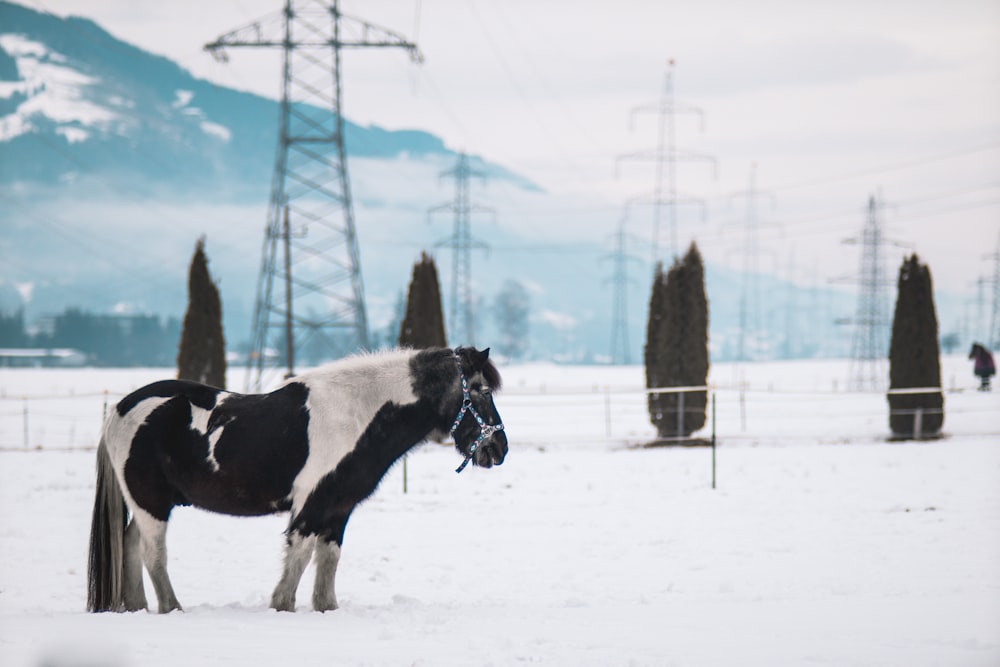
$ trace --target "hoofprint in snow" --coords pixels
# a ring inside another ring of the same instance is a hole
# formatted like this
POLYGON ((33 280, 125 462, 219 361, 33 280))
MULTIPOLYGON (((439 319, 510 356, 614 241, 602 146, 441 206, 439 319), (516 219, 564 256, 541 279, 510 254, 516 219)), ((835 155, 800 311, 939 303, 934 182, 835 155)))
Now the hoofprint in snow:
POLYGON ((712 367, 718 395, 718 489, 711 490, 710 450, 627 447, 652 438, 641 393, 642 369, 521 366, 502 368, 507 388, 495 399, 507 426, 511 452, 502 468, 453 473, 460 457, 451 446, 425 445, 407 458, 407 494, 402 493, 403 466, 397 466, 351 520, 339 572, 339 611, 318 615, 304 602, 295 615, 266 608, 280 559, 285 517, 234 519, 191 509, 174 510, 167 541, 175 588, 188 605, 182 614, 85 614, 85 558, 94 480, 94 451, 10 451, 22 436, 21 396, 89 396, 33 404, 29 426, 30 446, 66 447, 67 430, 73 447, 96 444, 104 388, 115 398, 170 370, 0 370, 0 642, 0 665, 268 665, 296 661, 367 665, 504 665, 522 663, 581 665, 1000 665, 1000 393, 980 394, 964 358, 944 359, 946 438, 928 443, 886 443, 885 396, 843 393, 846 362, 804 362, 712 367), (750 385, 740 401, 736 378, 750 385))

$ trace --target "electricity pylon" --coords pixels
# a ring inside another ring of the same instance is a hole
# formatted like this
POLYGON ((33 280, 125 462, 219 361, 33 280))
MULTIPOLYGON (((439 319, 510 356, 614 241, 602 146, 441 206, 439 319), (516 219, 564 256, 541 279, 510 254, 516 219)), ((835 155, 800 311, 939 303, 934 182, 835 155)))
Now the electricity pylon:
POLYGON ((614 268, 611 279, 605 282, 611 282, 613 286, 613 312, 610 355, 613 364, 631 364, 631 359, 629 341, 630 336, 628 322, 627 294, 630 282, 628 275, 628 261, 639 261, 633 256, 627 253, 627 243, 633 237, 626 232, 626 226, 628 219, 629 208, 627 204, 624 213, 614 237, 615 252, 604 258, 612 260, 614 268))
POLYGON ((660 99, 656 102, 633 108, 630 117, 630 123, 634 125, 635 114, 649 112, 657 114, 657 144, 653 150, 621 155, 617 160, 634 160, 653 161, 655 165, 654 188, 651 196, 633 200, 653 205, 653 223, 651 249, 653 266, 660 260, 659 235, 663 208, 666 206, 671 258, 678 258, 677 219, 677 207, 681 204, 700 204, 704 215, 704 204, 702 200, 679 196, 677 182, 677 163, 688 161, 707 161, 712 163, 714 173, 716 162, 711 156, 678 149, 675 140, 675 115, 683 113, 692 113, 697 115, 704 127, 704 114, 701 109, 678 103, 674 97, 673 74, 674 60, 670 58, 660 99))
POLYGON ((885 268, 884 248, 888 245, 902 245, 885 238, 882 229, 881 210, 882 204, 872 195, 868 203, 866 221, 860 238, 846 239, 845 243, 862 245, 862 251, 858 280, 859 290, 855 317, 847 322, 854 325, 849 381, 852 388, 858 390, 882 390, 888 378, 887 365, 888 349, 890 341, 890 328, 888 288, 892 283, 888 280, 885 268))
POLYGON ((496 213, 491 209, 472 204, 469 195, 469 182, 471 177, 485 178, 485 173, 474 169, 470 166, 468 156, 462 151, 454 168, 441 172, 440 176, 452 176, 455 181, 455 197, 453 201, 428 209, 428 219, 437 211, 451 211, 454 215, 453 233, 450 237, 437 243, 436 247, 451 248, 452 256, 451 293, 448 332, 451 343, 471 346, 475 344, 475 327, 471 272, 471 252, 473 248, 488 250, 489 245, 471 236, 471 215, 472 211, 496 213))
POLYGON ((787 274, 787 283, 785 309, 784 338, 780 357, 786 359, 796 358, 798 352, 802 347, 801 337, 799 333, 798 320, 798 312, 796 300, 796 286, 795 282, 796 274, 795 249, 793 244, 789 250, 788 262, 786 266, 787 274))
POLYGON ((358 241, 356 233, 344 137, 341 60, 343 48, 403 48, 415 61, 421 61, 416 45, 393 32, 340 12, 338 0, 286 0, 284 10, 221 36, 204 47, 218 59, 226 62, 226 47, 281 48, 284 56, 278 143, 257 290, 246 382, 247 390, 260 390, 265 383, 265 372, 284 362, 287 376, 293 375, 297 354, 307 354, 312 362, 338 357, 370 345, 358 241))
POLYGON ((992 283, 992 307, 989 324, 986 328, 986 339, 985 344, 993 350, 1000 349, 1000 237, 998 237, 998 242, 996 250, 992 254, 984 256, 984 259, 993 259, 993 273, 992 278, 983 280, 984 283, 992 283))
POLYGON ((758 200, 763 197, 769 199, 773 207, 775 199, 773 194, 757 189, 756 178, 757 164, 753 162, 750 169, 749 186, 746 191, 734 193, 733 197, 745 198, 746 206, 742 245, 740 249, 742 260, 742 273, 739 309, 739 334, 737 354, 737 361, 748 361, 750 356, 747 352, 747 338, 749 334, 754 340, 755 353, 751 356, 758 357, 765 329, 762 314, 763 309, 760 286, 760 258, 761 250, 759 242, 760 223, 758 216, 758 200))

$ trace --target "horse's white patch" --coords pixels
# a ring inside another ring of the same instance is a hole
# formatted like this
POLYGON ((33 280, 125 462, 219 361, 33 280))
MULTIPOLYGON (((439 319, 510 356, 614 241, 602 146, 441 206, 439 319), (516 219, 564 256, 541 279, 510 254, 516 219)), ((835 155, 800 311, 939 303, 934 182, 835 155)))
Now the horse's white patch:
POLYGON ((206 459, 214 472, 219 472, 220 466, 215 456, 215 447, 221 438, 226 424, 218 425, 210 434, 208 431, 208 426, 211 416, 216 408, 222 405, 231 394, 219 394, 216 399, 216 402, 211 409, 207 410, 191 404, 192 416, 191 429, 203 435, 208 435, 208 451, 206 459))
POLYGON ((123 416, 119 415, 116 409, 112 411, 105 424, 104 431, 104 438, 111 459, 116 470, 120 472, 124 470, 124 466, 129 454, 132 442, 137 431, 147 419, 154 410, 167 401, 171 397, 150 397, 138 403, 123 416))
POLYGON ((403 405, 417 402, 417 397, 413 392, 409 361, 416 352, 412 350, 393 350, 348 358, 304 374, 290 381, 303 383, 310 389, 306 405, 310 416, 308 431, 310 444, 308 460, 294 481, 292 494, 293 514, 297 512, 323 476, 334 470, 341 459, 353 450, 358 440, 379 409, 387 402, 403 405))
POLYGON ((208 427, 208 423, 212 413, 211 409, 203 409, 191 403, 192 420, 191 418, 191 429, 194 430, 203 436, 207 434, 208 427))
POLYGON ((122 417, 114 408, 104 425, 103 440, 117 477, 123 496, 134 515, 141 513, 146 521, 155 521, 157 520, 136 504, 124 480, 124 470, 135 434, 154 410, 171 398, 169 397, 150 397, 138 403, 122 417))

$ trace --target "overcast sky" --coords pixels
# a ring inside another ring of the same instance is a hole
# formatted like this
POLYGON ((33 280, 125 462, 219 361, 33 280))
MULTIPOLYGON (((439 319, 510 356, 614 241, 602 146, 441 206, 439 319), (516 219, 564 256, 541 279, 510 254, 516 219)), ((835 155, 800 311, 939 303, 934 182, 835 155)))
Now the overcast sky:
MULTIPOLYGON (((857 272, 858 249, 839 242, 860 232, 868 195, 882 192, 888 235, 912 246, 930 263, 938 287, 974 294, 976 278, 993 273, 986 258, 1000 243, 1000 4, 997 0, 936 2, 920 0, 854 1, 621 0, 614 2, 551 0, 355 0, 342 2, 342 10, 417 40, 426 61, 418 67, 399 50, 349 52, 345 57, 345 116, 362 124, 423 129, 441 136, 451 148, 478 154, 536 181, 552 198, 537 211, 498 211, 506 223, 532 225, 548 238, 573 232, 569 223, 539 224, 547 205, 564 212, 579 206, 594 238, 606 238, 624 216, 624 202, 653 190, 653 164, 615 158, 656 146, 656 116, 630 111, 658 100, 670 58, 677 100, 704 112, 677 116, 677 147, 716 160, 682 162, 677 169, 681 194, 706 201, 706 217, 685 211, 679 231, 682 245, 696 237, 708 259, 739 265, 747 199, 733 195, 748 188, 751 165, 756 163, 756 184, 769 195, 759 197, 761 269, 791 273, 798 280, 825 280, 857 272)), ((127 0, 25 0, 33 8, 91 18, 120 38, 176 61, 198 77, 277 98, 280 60, 277 51, 231 50, 229 64, 216 63, 201 47, 218 36, 281 9, 281 0, 172 0, 168 3, 127 0)), ((649 238, 651 214, 637 209, 629 215, 630 233, 649 238)), ((889 274, 894 275, 902 250, 891 250, 889 274)))

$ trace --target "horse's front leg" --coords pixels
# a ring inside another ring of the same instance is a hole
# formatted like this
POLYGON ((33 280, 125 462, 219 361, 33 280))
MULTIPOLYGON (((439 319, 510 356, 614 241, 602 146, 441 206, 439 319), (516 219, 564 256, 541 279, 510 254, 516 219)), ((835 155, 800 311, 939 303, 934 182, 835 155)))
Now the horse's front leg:
POLYGON ((316 575, 313 596, 313 610, 322 612, 337 609, 338 605, 335 593, 335 577, 341 551, 340 545, 333 541, 318 539, 315 549, 315 555, 316 575))
POLYGON ((285 552, 284 571, 272 595, 270 607, 279 611, 295 611, 296 593, 302 574, 309 562, 316 542, 316 536, 304 536, 297 532, 293 531, 288 534, 285 552))

